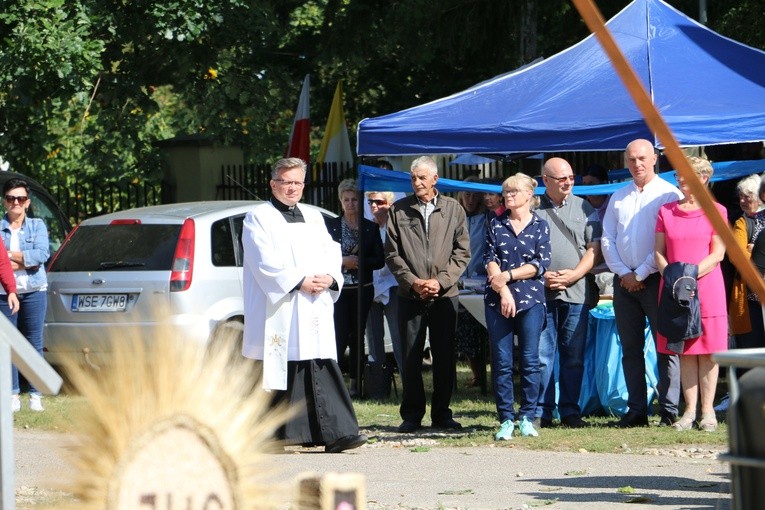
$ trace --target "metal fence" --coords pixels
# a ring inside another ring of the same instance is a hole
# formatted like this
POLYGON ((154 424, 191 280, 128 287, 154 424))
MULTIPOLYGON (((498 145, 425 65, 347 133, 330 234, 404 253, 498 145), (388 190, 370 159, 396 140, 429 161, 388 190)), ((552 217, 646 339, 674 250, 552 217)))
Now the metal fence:
MULTIPOLYGON (((165 181, 146 181, 140 182, 118 181, 105 182, 99 181, 77 181, 73 182, 43 182, 70 222, 74 225, 88 218, 121 210, 172 202, 172 189, 165 181)), ((253 165, 223 166, 215 195, 217 200, 239 200, 268 199, 271 194, 269 184, 272 166, 266 164, 251 164, 253 165)), ((311 164, 307 177, 304 198, 305 202, 335 211, 339 210, 337 186, 341 180, 347 177, 357 177, 357 172, 352 164, 311 164)))
POLYGON ((169 202, 169 187, 163 182, 111 182, 77 181, 72 184, 53 183, 48 185, 49 190, 60 207, 73 225, 85 219, 119 210, 158 204, 169 202))

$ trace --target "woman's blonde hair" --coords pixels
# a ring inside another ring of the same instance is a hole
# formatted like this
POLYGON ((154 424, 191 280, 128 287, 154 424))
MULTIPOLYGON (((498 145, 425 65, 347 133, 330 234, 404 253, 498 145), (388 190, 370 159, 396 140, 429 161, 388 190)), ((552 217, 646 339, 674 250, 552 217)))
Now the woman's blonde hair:
POLYGON ((537 180, 523 173, 519 172, 507 178, 503 181, 502 185, 503 191, 506 187, 510 187, 514 185, 519 188, 527 189, 533 192, 537 186, 537 180))
POLYGON ((707 177, 707 180, 710 180, 713 174, 713 168, 711 164, 707 159, 693 156, 687 158, 687 160, 693 170, 697 176, 702 177, 707 177))
POLYGON ((385 199, 388 204, 392 204, 395 200, 394 193, 389 191, 367 191, 365 194, 366 197, 369 198, 373 195, 381 195, 385 199))

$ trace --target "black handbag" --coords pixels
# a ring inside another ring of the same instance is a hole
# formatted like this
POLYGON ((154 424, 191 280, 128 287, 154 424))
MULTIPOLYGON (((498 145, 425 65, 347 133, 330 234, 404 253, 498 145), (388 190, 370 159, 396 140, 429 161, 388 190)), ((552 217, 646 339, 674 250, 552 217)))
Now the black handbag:
POLYGON ((663 273, 663 286, 659 303, 657 331, 667 339, 667 350, 681 354, 684 349, 684 341, 701 336, 702 332, 701 312, 697 286, 698 266, 694 264, 677 262, 667 265, 663 273))
POLYGON ((393 384, 393 374, 392 367, 382 363, 366 363, 364 369, 364 381, 363 388, 364 398, 375 400, 381 400, 388 399, 391 394, 391 388, 393 384))

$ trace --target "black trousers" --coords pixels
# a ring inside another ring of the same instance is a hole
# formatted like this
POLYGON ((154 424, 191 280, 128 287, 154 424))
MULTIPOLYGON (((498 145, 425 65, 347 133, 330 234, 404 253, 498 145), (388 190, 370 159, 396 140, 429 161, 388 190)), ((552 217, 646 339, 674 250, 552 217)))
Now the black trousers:
POLYGON ((426 337, 428 331, 432 358, 433 392, 431 402, 431 418, 435 423, 453 418, 450 403, 455 382, 456 370, 455 335, 457 321, 458 297, 436 299, 431 301, 413 300, 400 296, 398 314, 400 335, 404 343, 404 370, 402 402, 400 408, 400 414, 403 420, 420 423, 425 415, 426 403, 422 373, 423 353, 426 337))
POLYGON ((338 361, 342 362, 346 349, 349 348, 349 363, 348 372, 351 378, 355 379, 359 377, 358 370, 359 357, 363 352, 364 333, 368 314, 374 297, 374 289, 372 285, 361 287, 362 296, 360 315, 358 305, 358 287, 348 287, 343 289, 338 300, 334 306, 334 321, 338 361), (360 338, 356 333, 360 317, 362 326, 360 338))
MULTIPOLYGON (((655 345, 656 339, 656 329, 658 318, 658 300, 660 277, 658 273, 654 273, 644 281, 645 289, 635 292, 629 292, 620 286, 620 277, 614 277, 614 295, 613 302, 617 329, 622 347, 622 366, 628 393, 628 403, 629 411, 644 414, 648 413, 648 408, 644 351, 645 339, 645 326, 648 319, 655 345)), ((657 391, 661 415, 677 416, 680 397, 680 373, 678 356, 657 353, 657 362, 659 374, 657 391)))
POLYGON ((330 358, 288 362, 288 390, 273 392, 272 406, 287 404, 294 415, 277 432, 276 437, 287 445, 296 445, 317 446, 326 444, 346 436, 360 433, 358 423, 350 396, 344 382, 342 374, 336 362, 330 358))

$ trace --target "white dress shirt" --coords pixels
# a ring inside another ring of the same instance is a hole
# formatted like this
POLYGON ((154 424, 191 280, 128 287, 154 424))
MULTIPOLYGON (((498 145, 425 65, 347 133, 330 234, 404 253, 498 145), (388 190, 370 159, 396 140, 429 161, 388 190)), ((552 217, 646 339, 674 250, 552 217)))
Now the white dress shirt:
POLYGON ((634 181, 616 191, 610 199, 603 220, 603 231, 601 240, 602 252, 606 263, 611 271, 622 277, 633 271, 641 281, 658 270, 654 256, 655 227, 659 209, 663 204, 678 200, 684 196, 677 188, 657 175, 640 190, 634 181))

